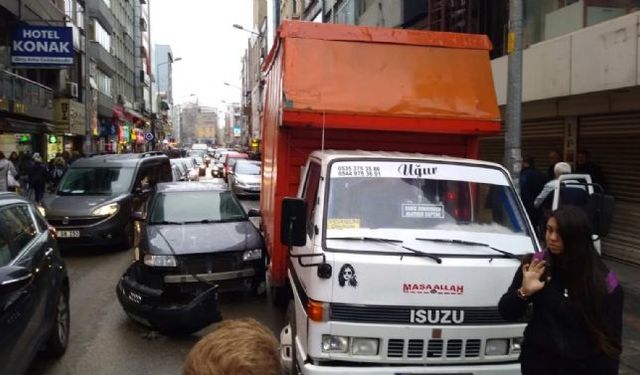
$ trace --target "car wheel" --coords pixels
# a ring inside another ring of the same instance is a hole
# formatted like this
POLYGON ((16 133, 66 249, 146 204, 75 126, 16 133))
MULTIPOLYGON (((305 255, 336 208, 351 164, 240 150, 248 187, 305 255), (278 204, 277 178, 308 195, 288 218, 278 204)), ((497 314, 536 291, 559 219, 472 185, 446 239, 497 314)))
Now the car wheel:
POLYGON ((54 315, 54 323, 51 330, 50 335, 46 343, 44 354, 50 357, 60 357, 65 353, 68 345, 70 325, 69 294, 68 286, 63 286, 59 294, 54 315))

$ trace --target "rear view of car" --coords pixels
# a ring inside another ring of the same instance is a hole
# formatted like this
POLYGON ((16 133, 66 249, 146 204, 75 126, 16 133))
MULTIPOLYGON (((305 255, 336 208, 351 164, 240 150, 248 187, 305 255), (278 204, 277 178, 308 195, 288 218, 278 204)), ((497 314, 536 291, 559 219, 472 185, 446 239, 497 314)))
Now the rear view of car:
POLYGON ((224 155, 223 170, 223 177, 227 182, 228 180, 228 176, 229 172, 233 169, 235 162, 240 159, 248 159, 249 157, 246 153, 231 152, 224 155))

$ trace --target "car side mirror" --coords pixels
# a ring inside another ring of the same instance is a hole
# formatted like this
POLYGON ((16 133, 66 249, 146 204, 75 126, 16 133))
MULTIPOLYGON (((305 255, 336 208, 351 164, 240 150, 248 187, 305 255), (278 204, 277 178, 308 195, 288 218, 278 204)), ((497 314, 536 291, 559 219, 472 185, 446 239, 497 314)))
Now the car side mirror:
POLYGON ((261 215, 261 211, 258 209, 253 208, 248 211, 248 216, 251 217, 260 217, 261 215))
POLYGON ((33 274, 27 268, 16 266, 6 266, 4 267, 0 267, 0 295, 4 296, 16 291, 24 287, 31 282, 33 278, 33 274))
POLYGON ((138 211, 132 213, 131 218, 136 221, 145 221, 146 219, 146 213, 138 211))
POLYGON ((610 195, 598 193, 591 194, 587 203, 585 209, 592 225, 593 233, 600 237, 604 237, 608 235, 613 218, 614 204, 614 197, 610 195))
POLYGON ((288 246, 304 246, 306 243, 306 219, 307 209, 305 200, 298 198, 291 198, 285 197, 282 202, 281 237, 281 243, 288 246))

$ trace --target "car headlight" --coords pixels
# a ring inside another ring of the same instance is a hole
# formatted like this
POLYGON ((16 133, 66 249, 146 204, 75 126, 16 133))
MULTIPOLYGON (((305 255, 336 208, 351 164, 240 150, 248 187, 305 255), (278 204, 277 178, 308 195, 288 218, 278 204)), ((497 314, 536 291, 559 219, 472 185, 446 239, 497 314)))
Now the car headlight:
POLYGON ((262 258, 262 249, 251 249, 253 250, 248 250, 244 251, 242 258, 243 262, 244 261, 258 260, 262 258))
POLYGON ((144 264, 151 267, 176 267, 177 265, 176 258, 171 255, 158 255, 146 254, 144 257, 144 264))
POLYGON ((326 335, 322 335, 322 351, 326 353, 347 353, 349 350, 349 337, 343 336, 326 335))
POLYGON ((109 216, 115 214, 119 209, 119 204, 117 203, 112 203, 107 205, 99 207, 93 210, 92 215, 97 216, 109 216))
POLYGON ((379 340, 375 338, 367 338, 353 337, 351 344, 351 354, 356 355, 378 355, 379 340))
POLYGON ((510 339, 489 339, 486 343, 485 356, 499 356, 508 354, 510 339))

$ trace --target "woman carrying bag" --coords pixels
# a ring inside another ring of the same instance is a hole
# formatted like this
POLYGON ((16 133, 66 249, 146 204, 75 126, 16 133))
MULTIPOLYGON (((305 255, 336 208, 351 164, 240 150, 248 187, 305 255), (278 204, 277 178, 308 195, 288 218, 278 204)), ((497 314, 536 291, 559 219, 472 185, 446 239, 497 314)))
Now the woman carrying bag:
POLYGON ((589 221, 583 210, 577 207, 565 206, 553 212, 547 222, 546 235, 547 250, 523 262, 522 268, 517 270, 511 285, 499 302, 500 313, 507 320, 516 321, 526 315, 530 304, 532 308, 529 322, 525 330, 520 359, 522 375, 618 375, 619 359, 622 348, 621 344, 623 301, 623 291, 614 274, 608 270, 593 246, 589 221))
POLYGON ((0 192, 9 191, 14 191, 11 189, 15 189, 17 183, 15 177, 17 174, 16 170, 13 164, 5 157, 4 153, 0 151, 0 192))

